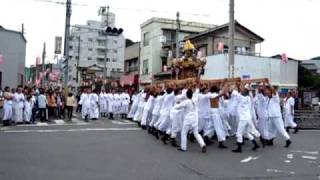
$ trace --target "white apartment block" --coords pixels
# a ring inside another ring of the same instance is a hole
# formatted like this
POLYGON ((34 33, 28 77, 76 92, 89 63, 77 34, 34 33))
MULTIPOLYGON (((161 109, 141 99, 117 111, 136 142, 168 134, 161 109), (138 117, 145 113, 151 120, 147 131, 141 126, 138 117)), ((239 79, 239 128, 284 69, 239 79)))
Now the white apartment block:
MULTIPOLYGON (((163 65, 166 65, 168 53, 162 49, 166 46, 171 46, 175 43, 176 37, 176 26, 177 28, 176 20, 172 19, 158 18, 152 18, 144 22, 141 26, 141 39, 140 70, 140 84, 148 84, 152 83, 152 76, 163 71, 163 65)), ((215 27, 215 25, 198 23, 194 22, 180 21, 180 30, 178 40, 182 41, 186 36, 204 31, 210 28, 215 27)))
MULTIPOLYGON (((104 62, 107 50, 107 54, 106 73, 107 77, 111 77, 115 74, 120 73, 124 71, 124 61, 125 39, 123 35, 115 36, 107 36, 101 31, 105 31, 107 26, 107 18, 108 20, 108 26, 115 27, 115 14, 111 13, 108 14, 104 13, 101 16, 101 21, 88 20, 86 25, 76 25, 71 28, 69 48, 68 77, 68 81, 72 81, 76 80, 77 74, 77 68, 85 68, 94 66, 98 68, 96 75, 102 75, 102 71, 104 66, 104 62)), ((78 72, 79 82, 81 81, 80 71, 78 72)))

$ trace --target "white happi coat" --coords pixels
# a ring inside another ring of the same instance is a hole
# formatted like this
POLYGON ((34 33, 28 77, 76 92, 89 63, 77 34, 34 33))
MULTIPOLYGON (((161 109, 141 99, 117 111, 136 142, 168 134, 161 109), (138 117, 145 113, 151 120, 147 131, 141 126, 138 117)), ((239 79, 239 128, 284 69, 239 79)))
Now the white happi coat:
POLYGON ((154 105, 154 96, 150 95, 148 98, 147 102, 146 102, 144 107, 142 116, 141 121, 141 125, 149 125, 150 122, 152 117, 152 112, 154 105))
POLYGON ((26 100, 24 103, 24 119, 26 122, 30 122, 32 114, 33 103, 32 100, 28 101, 26 100))
POLYGON ((149 125, 153 127, 157 128, 156 125, 159 119, 160 111, 161 108, 163 103, 164 96, 163 95, 159 95, 155 98, 154 107, 152 111, 152 120, 149 125))
POLYGON ((133 120, 137 122, 140 122, 142 117, 144 106, 146 102, 145 100, 146 96, 146 92, 145 94, 144 91, 138 99, 138 107, 136 112, 135 113, 133 120))
POLYGON ((160 112, 159 123, 160 123, 158 128, 159 128, 160 131, 166 131, 168 135, 169 133, 170 135, 171 130, 170 115, 170 111, 172 108, 174 104, 175 99, 174 92, 173 92, 169 94, 165 94, 162 106, 160 112))
POLYGON ((184 117, 183 111, 184 113, 183 109, 178 109, 177 107, 182 101, 186 99, 186 96, 184 94, 180 94, 175 96, 175 103, 170 112, 170 116, 171 128, 171 137, 174 138, 176 137, 177 133, 181 131, 182 130, 183 120, 183 115, 184 117))
POLYGON ((130 111, 128 115, 129 118, 133 118, 138 108, 139 98, 139 96, 142 94, 140 93, 136 95, 133 95, 131 99, 132 103, 131 108, 130 106, 130 111))
POLYGON ((13 99, 13 105, 14 115, 13 120, 16 122, 23 122, 23 112, 24 102, 25 98, 24 100, 24 95, 21 93, 15 93, 13 99))
POLYGON ((97 94, 96 93, 92 93, 89 95, 90 101, 90 111, 89 115, 91 119, 94 118, 99 118, 99 108, 98 106, 99 102, 99 98, 97 94))
POLYGON ((85 93, 82 93, 80 97, 80 99, 79 104, 82 105, 81 114, 82 112, 82 117, 84 120, 85 116, 86 116, 90 114, 90 110, 91 104, 89 94, 85 93))
MULTIPOLYGON (((12 100, 9 100, 5 99, 4 101, 4 105, 3 107, 4 111, 3 120, 11 120, 13 115, 13 105, 12 107, 13 103, 12 100)), ((6 92, 5 91, 4 96, 12 97, 12 94, 10 92, 6 92)))
POLYGON ((113 105, 114 101, 114 94, 110 93, 108 93, 107 96, 107 101, 108 109, 108 113, 114 113, 113 105))
POLYGON ((199 92, 197 104, 198 108, 198 112, 199 118, 198 123, 199 123, 198 127, 199 131, 200 131, 204 130, 205 126, 210 124, 209 123, 211 117, 210 112, 210 100, 204 96, 206 94, 200 93, 199 92))
POLYGON ((122 93, 120 96, 121 102, 121 106, 120 110, 121 114, 128 114, 128 112, 130 101, 130 97, 128 93, 122 93))
POLYGON ((293 97, 290 97, 285 99, 284 110, 285 127, 289 127, 294 128, 298 125, 294 122, 294 108, 295 102, 293 97))
POLYGON ((107 113, 108 108, 107 99, 107 94, 105 92, 101 92, 99 96, 99 103, 100 109, 100 113, 107 113))

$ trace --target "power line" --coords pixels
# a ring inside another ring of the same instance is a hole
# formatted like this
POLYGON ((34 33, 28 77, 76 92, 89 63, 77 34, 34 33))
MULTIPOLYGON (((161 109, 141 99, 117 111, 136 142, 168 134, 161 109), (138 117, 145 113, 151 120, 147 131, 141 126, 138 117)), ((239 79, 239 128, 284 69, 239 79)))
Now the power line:
MULTIPOLYGON (((127 11, 143 12, 156 13, 166 14, 171 13, 177 13, 174 11, 169 11, 157 9, 150 9, 132 8, 114 7, 110 7, 110 9, 120 10, 127 11)), ((189 12, 179 11, 181 14, 193 16, 208 17, 211 15, 209 14, 193 13, 189 12)), ((91 4, 73 3, 72 4, 73 6, 77 6, 92 7, 103 7, 106 5, 91 4)), ((52 3, 60 5, 66 5, 66 3, 61 1, 47 0, 32 0, 34 1, 41 2, 52 3)))

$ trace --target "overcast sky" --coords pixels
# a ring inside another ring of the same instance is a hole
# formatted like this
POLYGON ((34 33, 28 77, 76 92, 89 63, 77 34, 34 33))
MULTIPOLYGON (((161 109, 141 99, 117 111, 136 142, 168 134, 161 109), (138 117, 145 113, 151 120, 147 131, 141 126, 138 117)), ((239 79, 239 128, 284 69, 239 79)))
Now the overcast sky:
MULTIPOLYGON (((242 24, 264 38, 265 40, 262 44, 262 55, 269 56, 285 52, 290 57, 298 59, 307 59, 320 55, 320 0, 235 0, 235 18, 242 24)), ((140 24, 151 17, 156 17, 175 18, 175 11, 181 11, 181 20, 197 21, 219 25, 228 22, 228 0, 205 0, 189 1, 160 0, 72 0, 73 3, 82 4, 87 4, 90 6, 72 6, 72 13, 71 24, 85 24, 87 19, 99 20, 98 11, 98 6, 110 6, 110 10, 116 14, 116 25, 123 28, 125 37, 136 41, 140 41, 140 24)), ((26 62, 27 66, 35 63, 36 56, 41 56, 43 42, 47 42, 47 59, 52 61, 54 49, 54 36, 63 36, 64 32, 65 14, 65 7, 62 5, 34 0, 0 0, 0 25, 8 29, 21 30, 21 23, 24 23, 27 42, 27 51, 26 62)), ((66 0, 54 0, 53 1, 63 2, 66 0)))

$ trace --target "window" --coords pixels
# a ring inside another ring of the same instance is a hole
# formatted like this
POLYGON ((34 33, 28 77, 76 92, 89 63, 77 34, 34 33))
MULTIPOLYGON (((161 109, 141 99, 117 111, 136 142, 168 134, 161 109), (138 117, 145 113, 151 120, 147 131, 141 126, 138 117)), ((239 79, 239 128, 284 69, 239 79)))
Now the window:
POLYGON ((110 60, 111 59, 107 58, 106 62, 110 62, 110 60))
POLYGON ((93 49, 92 48, 88 48, 88 51, 92 51, 93 49))
POLYGON ((148 74, 148 59, 147 59, 143 61, 142 75, 143 74, 148 74))
POLYGON ((117 72, 121 72, 121 69, 119 68, 117 68, 117 72))
POLYGON ((116 40, 113 41, 115 45, 116 44, 119 42, 116 40))
POLYGON ((150 34, 151 33, 147 32, 143 34, 143 44, 144 46, 148 46, 149 44, 150 38, 150 34))
POLYGON ((69 56, 70 61, 73 57, 74 56, 69 56))
POLYGON ((112 62, 116 62, 117 61, 114 57, 112 60, 112 62))
POLYGON ((69 39, 69 41, 72 41, 73 40, 73 36, 70 36, 69 39))
POLYGON ((78 60, 79 58, 79 56, 74 57, 78 60))
POLYGON ((92 60, 92 57, 88 57, 88 60, 92 60))
POLYGON ((69 46, 69 49, 72 50, 73 48, 73 46, 69 46))
POLYGON ((117 53, 117 49, 114 49, 113 52, 116 53, 117 53))
POLYGON ((93 39, 92 38, 88 38, 88 40, 89 42, 93 42, 93 39))

